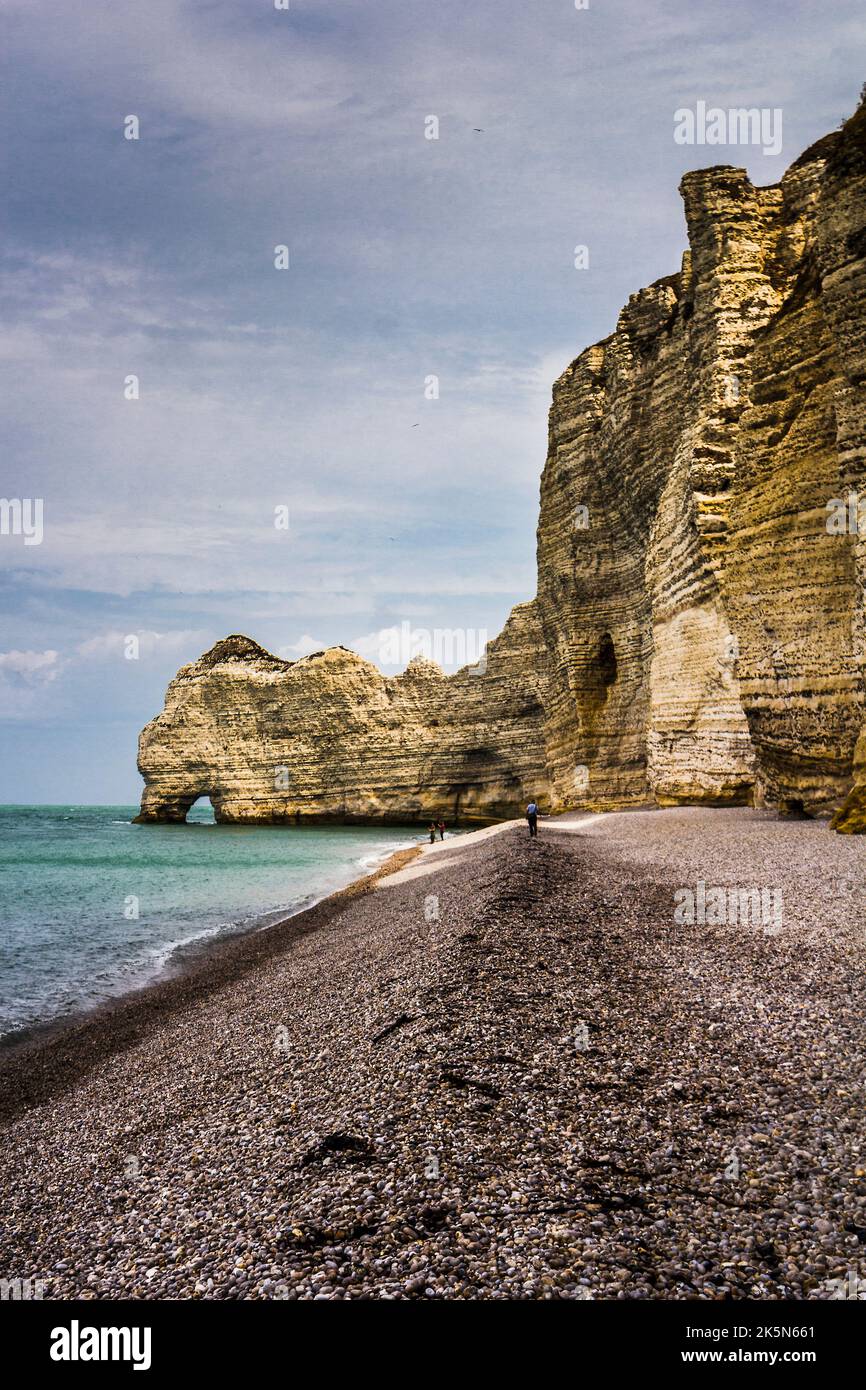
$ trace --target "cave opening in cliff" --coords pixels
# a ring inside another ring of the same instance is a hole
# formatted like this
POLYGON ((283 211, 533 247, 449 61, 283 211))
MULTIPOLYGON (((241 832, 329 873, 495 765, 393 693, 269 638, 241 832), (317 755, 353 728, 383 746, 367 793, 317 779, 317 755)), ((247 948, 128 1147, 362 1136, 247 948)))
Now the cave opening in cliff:
POLYGON ((610 632, 606 631, 599 637, 595 651, 591 644, 587 657, 580 709, 580 716, 586 723, 585 733, 594 719, 607 701, 610 689, 617 680, 618 666, 614 644, 610 632))
POLYGON ((613 642, 610 632, 605 632, 600 639, 596 660, 598 672, 603 687, 607 688, 615 682, 617 677, 617 661, 613 642))

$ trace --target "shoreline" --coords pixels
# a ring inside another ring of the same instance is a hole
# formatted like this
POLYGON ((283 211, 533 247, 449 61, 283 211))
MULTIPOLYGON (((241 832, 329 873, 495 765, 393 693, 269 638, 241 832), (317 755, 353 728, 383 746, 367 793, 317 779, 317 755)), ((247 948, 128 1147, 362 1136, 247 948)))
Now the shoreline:
POLYGON ((16 1093, 0 1132, 0 1162, 12 1174, 0 1227, 0 1268, 43 1282, 45 1299, 266 1300, 829 1299, 848 1277, 866 1278, 860 1053, 865 1045, 862 846, 811 822, 785 822, 754 809, 568 815, 542 824, 535 840, 516 822, 393 854, 381 869, 271 930, 231 943, 203 967, 20 1057, 16 1093), (783 924, 675 917, 677 894, 694 881, 776 885, 784 898, 783 924))
MULTIPOLYGON (((160 949, 160 963, 142 967, 138 974, 115 990, 109 990, 103 997, 50 1017, 41 1018, 9 1029, 0 1035, 0 1071, 5 1059, 33 1045, 86 1022, 95 1015, 125 1003, 152 988, 189 973, 231 942, 284 926, 290 921, 317 907, 323 902, 378 874, 393 856, 419 844, 421 840, 406 827, 406 840, 369 856, 356 859, 348 871, 357 874, 341 884, 337 876, 338 886, 320 889, 318 895, 301 893, 295 902, 279 907, 262 906, 246 912, 241 906, 235 918, 211 923, 189 936, 165 943, 160 949)), ((218 828, 215 822, 187 822, 183 828, 189 830, 213 830, 218 828)), ((18 809, 55 810, 82 809, 78 807, 15 807, 0 805, 0 811, 18 809)), ((93 805, 98 811, 132 808, 93 805)), ((115 823, 135 825, 135 817, 115 823)))
POLYGON ((78 1012, 33 1025, 23 1036, 12 1035, 9 1042, 0 1041, 0 1124, 5 1124, 23 1111, 66 1090, 102 1060, 140 1041, 157 1022, 187 1005, 243 977, 300 938, 323 927, 354 898, 373 889, 380 879, 403 868, 424 851, 421 844, 392 851, 379 865, 331 893, 274 921, 195 946, 185 957, 152 980, 78 1012))

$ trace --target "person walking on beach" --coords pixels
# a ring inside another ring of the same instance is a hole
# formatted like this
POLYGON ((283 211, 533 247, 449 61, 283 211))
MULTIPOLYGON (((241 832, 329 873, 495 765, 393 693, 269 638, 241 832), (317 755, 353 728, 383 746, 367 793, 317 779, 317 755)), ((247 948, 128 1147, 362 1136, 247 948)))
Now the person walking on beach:
POLYGON ((444 820, 440 820, 438 823, 438 828, 440 840, 444 840, 444 834, 446 826, 444 820))
POLYGON ((436 839, 436 824, 432 822, 429 827, 430 842, 431 844, 435 843, 436 839))
POLYGON ((528 805, 526 811, 526 818, 528 822, 530 839, 537 836, 537 824, 538 808, 536 802, 532 801, 528 805))

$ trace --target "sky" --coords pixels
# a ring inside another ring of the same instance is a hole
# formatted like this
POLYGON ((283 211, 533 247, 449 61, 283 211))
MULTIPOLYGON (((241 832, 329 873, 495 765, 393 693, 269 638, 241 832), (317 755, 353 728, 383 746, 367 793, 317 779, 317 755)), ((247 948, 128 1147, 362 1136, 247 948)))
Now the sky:
POLYGON ((408 622, 414 631, 496 635, 513 604, 535 595, 535 530, 551 383, 583 348, 610 333, 630 293, 679 267, 686 237, 678 184, 684 170, 721 162, 747 168, 754 183, 774 183, 802 150, 853 112, 865 77, 863 0, 677 0, 472 0, 289 0, 89 0, 2 0, 0 363, 4 407, 0 496, 43 504, 40 543, 9 522, 0 540, 0 802, 135 803, 142 787, 135 763, 138 730, 160 710, 172 674, 228 633, 243 632, 287 659, 340 642, 382 665, 382 631, 408 622), (781 109, 782 151, 677 144, 674 112, 697 105, 781 109), (588 247, 588 267, 575 267, 575 246, 588 247))

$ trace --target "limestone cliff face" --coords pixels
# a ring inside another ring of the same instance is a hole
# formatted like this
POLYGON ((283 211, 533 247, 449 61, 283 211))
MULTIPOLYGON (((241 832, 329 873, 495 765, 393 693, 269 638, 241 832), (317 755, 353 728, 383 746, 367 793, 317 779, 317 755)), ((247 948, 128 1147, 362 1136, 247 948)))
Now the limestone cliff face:
POLYGON ((545 694, 543 654, 533 604, 516 608, 501 636, 489 645, 484 670, 469 667, 447 678, 436 664, 416 657, 401 676, 386 679, 375 666, 340 646, 292 662, 279 661, 243 635, 226 638, 192 665, 183 667, 169 687, 164 711, 143 730, 138 764, 147 784, 142 800, 141 819, 182 821, 198 796, 210 796, 219 821, 283 821, 296 819, 405 821, 443 815, 450 821, 505 817, 532 795, 547 796, 541 714, 545 694))
POLYGON ((758 801, 823 813, 835 807, 851 786, 853 748, 863 721, 862 536, 827 533, 828 501, 862 491, 866 433, 864 337, 866 223, 866 113, 862 109, 847 126, 806 153, 776 187, 754 188, 741 170, 723 167, 688 174, 682 184, 690 243, 681 271, 631 298, 611 338, 582 354, 555 385, 549 451, 541 491, 538 606, 550 658, 547 739, 555 799, 573 805, 574 765, 589 765, 588 804, 620 804, 651 796, 660 803, 758 801))
POLYGON ((836 816, 840 830, 866 827, 866 753, 853 754, 865 720, 863 595, 866 548, 866 114, 862 107, 846 126, 805 153, 775 187, 755 188, 741 169, 721 167, 689 173, 682 182, 689 242, 681 270, 631 297, 611 337, 582 353, 555 384, 538 525, 538 597, 517 608, 489 652, 486 671, 445 675, 419 661, 394 680, 340 647, 294 663, 280 662, 244 638, 229 638, 179 674, 169 689, 165 711, 142 732, 143 817, 181 820, 197 795, 210 794, 219 818, 491 816, 515 814, 533 794, 551 807, 760 802, 836 816), (860 497, 863 526, 828 529, 828 502, 860 497))

